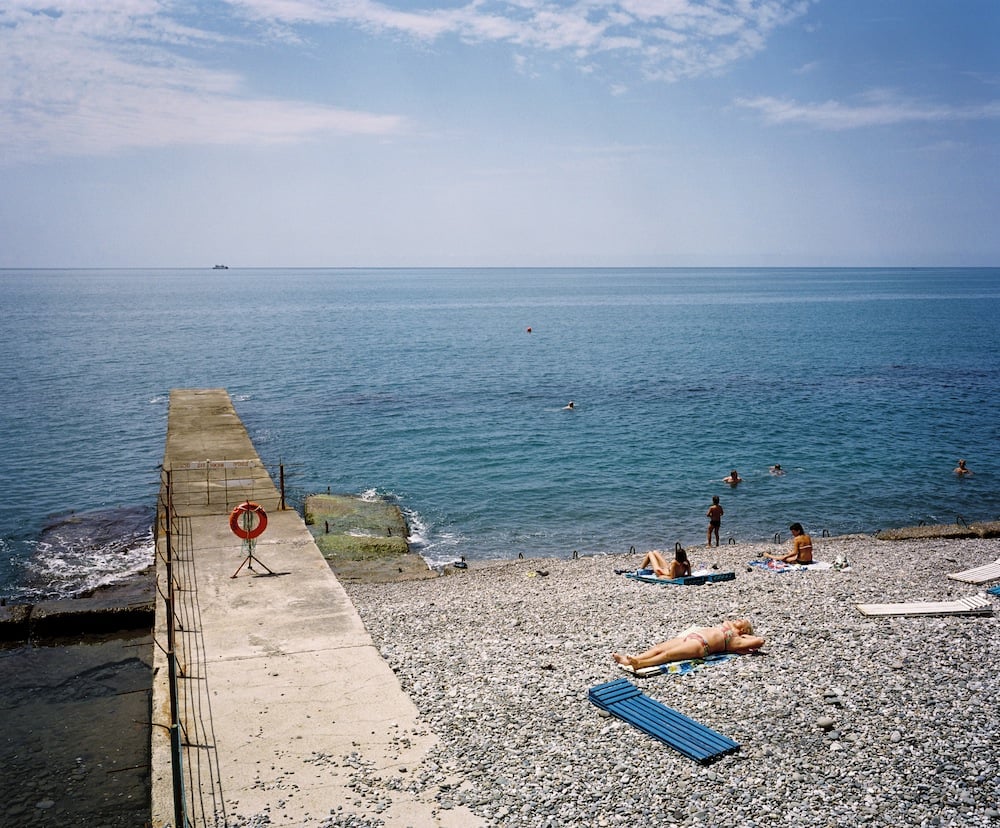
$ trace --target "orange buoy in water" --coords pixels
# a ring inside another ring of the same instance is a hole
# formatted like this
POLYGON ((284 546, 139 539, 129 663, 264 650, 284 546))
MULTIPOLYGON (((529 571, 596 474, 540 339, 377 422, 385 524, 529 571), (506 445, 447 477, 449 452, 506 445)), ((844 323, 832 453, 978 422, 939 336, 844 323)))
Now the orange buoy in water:
POLYGON ((243 540, 251 540, 260 536, 267 527, 267 514, 259 504, 249 501, 245 501, 234 508, 229 516, 229 524, 233 533, 243 540))

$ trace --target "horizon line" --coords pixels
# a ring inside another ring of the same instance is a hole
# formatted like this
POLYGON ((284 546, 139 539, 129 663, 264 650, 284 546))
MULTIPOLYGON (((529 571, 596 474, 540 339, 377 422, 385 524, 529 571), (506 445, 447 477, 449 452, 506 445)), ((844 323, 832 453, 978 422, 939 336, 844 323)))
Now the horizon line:
POLYGON ((800 270, 804 269, 823 270, 855 269, 860 270, 884 270, 891 269, 914 270, 959 269, 963 270, 1000 268, 1000 264, 946 264, 924 265, 894 264, 870 265, 857 264, 829 265, 798 264, 794 265, 600 265, 471 265, 227 265, 223 267, 212 265, 112 265, 62 266, 56 265, 34 266, 0 266, 0 272, 25 271, 126 271, 149 270, 191 271, 264 270, 495 270, 738 270, 800 270))

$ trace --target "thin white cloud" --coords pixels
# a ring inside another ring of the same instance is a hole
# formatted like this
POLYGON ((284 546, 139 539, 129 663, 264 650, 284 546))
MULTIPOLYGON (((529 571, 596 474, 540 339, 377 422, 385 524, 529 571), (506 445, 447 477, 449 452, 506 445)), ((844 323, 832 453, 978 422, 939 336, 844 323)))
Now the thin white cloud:
POLYGON ((811 0, 456 0, 427 0, 429 6, 416 9, 373 0, 226 0, 208 5, 177 0, 8 0, 0 8, 0 163, 57 155, 110 154, 133 148, 217 144, 264 144, 307 140, 323 134, 387 135, 406 128, 402 117, 353 111, 306 102, 262 98, 246 88, 245 78, 210 61, 224 46, 245 35, 288 43, 308 40, 314 27, 349 26, 378 37, 389 36, 430 44, 450 37, 468 44, 497 43, 510 45, 520 72, 530 72, 531 56, 548 52, 573 59, 581 71, 598 76, 616 93, 640 76, 665 81, 716 73, 762 49, 772 31, 804 15, 811 0))
POLYGON ((502 42, 543 51, 566 51, 582 60, 611 52, 633 61, 648 78, 668 81, 714 73, 761 50, 771 32, 804 15, 812 0, 602 0, 472 0, 464 5, 403 11, 375 0, 231 0, 231 5, 248 18, 277 28, 344 23, 378 34, 389 33, 428 42, 451 36, 468 43, 502 42))
POLYGON ((17 0, 0 12, 0 162, 15 162, 56 155, 110 154, 133 148, 191 145, 269 144, 300 141, 323 133, 385 135, 402 129, 402 118, 292 101, 265 99, 245 94, 240 75, 208 67, 185 54, 223 39, 219 34, 186 26, 169 16, 170 3, 153 0, 122 2, 53 3, 17 0))
POLYGON ((904 98, 882 90, 877 90, 866 95, 859 103, 851 104, 833 100, 816 103, 804 103, 793 100, 771 97, 743 98, 736 101, 736 105, 756 111, 768 122, 774 124, 795 124, 831 131, 839 131, 914 123, 948 122, 994 120, 1000 118, 1000 100, 972 105, 937 104, 904 98))

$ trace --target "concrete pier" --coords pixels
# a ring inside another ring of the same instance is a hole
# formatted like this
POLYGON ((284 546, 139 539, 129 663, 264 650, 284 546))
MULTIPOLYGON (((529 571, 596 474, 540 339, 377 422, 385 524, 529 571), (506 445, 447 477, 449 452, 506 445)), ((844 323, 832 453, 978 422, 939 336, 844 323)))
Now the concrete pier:
POLYGON ((158 519, 156 635, 152 740, 152 826, 177 826, 180 801, 183 821, 192 826, 317 826, 333 812, 345 820, 349 814, 388 826, 463 828, 482 823, 465 808, 441 806, 436 797, 444 790, 454 803, 463 781, 433 766, 428 757, 437 742, 372 642, 357 613, 296 511, 280 509, 280 499, 224 389, 172 391, 163 468, 172 502, 170 519, 162 505, 158 519), (249 560, 243 542, 231 531, 228 518, 233 507, 249 498, 267 511, 268 523, 249 560), (172 564, 176 703, 172 704, 169 679, 166 563, 168 532, 172 564), (178 757, 171 751, 171 708, 177 710, 181 747, 178 757), (389 782, 375 798, 363 794, 379 776, 389 782))

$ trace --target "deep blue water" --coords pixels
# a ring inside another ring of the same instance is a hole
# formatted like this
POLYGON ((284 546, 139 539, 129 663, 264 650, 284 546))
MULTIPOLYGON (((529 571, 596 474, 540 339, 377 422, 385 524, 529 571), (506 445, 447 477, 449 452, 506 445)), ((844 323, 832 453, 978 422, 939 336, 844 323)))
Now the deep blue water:
POLYGON ((411 520, 418 549, 431 561, 638 550, 702 542, 710 496, 720 494, 725 511, 722 538, 767 540, 796 519, 814 533, 867 532, 894 525, 1000 518, 1000 269, 262 270, 0 271, 3 323, 0 332, 0 595, 72 593, 147 561, 149 541, 134 533, 135 508, 153 509, 165 436, 168 392, 175 387, 226 387, 267 466, 284 463, 291 493, 374 491, 397 499, 411 520), (128 554, 105 537, 62 536, 58 515, 95 512, 104 532, 120 506, 128 554), (958 480, 951 472, 958 457, 966 458, 975 476, 958 480), (734 491, 720 481, 733 467, 747 480, 734 491), (781 478, 767 473, 774 462, 788 470, 781 478))

